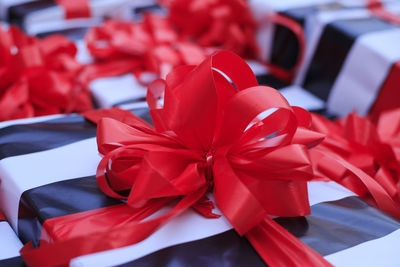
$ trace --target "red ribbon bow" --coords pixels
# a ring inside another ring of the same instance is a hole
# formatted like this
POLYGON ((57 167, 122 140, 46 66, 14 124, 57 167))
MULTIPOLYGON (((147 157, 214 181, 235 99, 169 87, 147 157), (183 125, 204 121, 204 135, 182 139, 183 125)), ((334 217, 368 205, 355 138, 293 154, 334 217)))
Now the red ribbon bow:
POLYGON ((378 128, 367 118, 360 117, 355 114, 350 114, 347 118, 332 122, 320 116, 313 114, 313 125, 315 130, 327 135, 327 137, 321 145, 311 153, 315 159, 315 169, 319 171, 319 175, 336 181, 362 197, 367 201, 395 217, 400 218, 400 199, 399 194, 400 190, 400 164, 398 150, 398 143, 400 130, 398 121, 400 120, 399 110, 383 113, 379 120, 378 128))
POLYGON ((63 36, 56 35, 43 39, 27 36, 17 28, 12 26, 7 30, 3 29, 0 24, 0 120, 6 120, 13 119, 58 113, 63 113, 77 111, 84 111, 92 108, 90 96, 84 86, 77 82, 76 76, 81 71, 82 67, 74 58, 77 51, 75 45, 63 36))
POLYGON ((104 156, 98 167, 97 178, 99 186, 104 193, 111 197, 126 199, 126 203, 138 211, 139 219, 144 219, 167 202, 174 200, 178 201, 171 212, 154 219, 142 221, 136 219, 120 227, 54 244, 43 244, 37 251, 27 247, 22 251, 23 258, 34 266, 43 254, 57 255, 56 264, 65 263, 72 257, 109 248, 113 248, 135 243, 143 240, 168 220, 191 207, 206 217, 217 217, 212 211, 213 205, 205 197, 206 191, 213 191, 216 204, 238 233, 247 237, 264 260, 271 266, 331 266, 322 257, 287 232, 267 216, 302 216, 310 213, 307 191, 307 181, 314 177, 307 150, 321 141, 324 136, 309 130, 311 115, 299 107, 291 107, 278 91, 269 87, 259 86, 249 67, 234 53, 223 51, 210 57, 197 67, 189 66, 177 68, 167 76, 166 80, 158 80, 149 85, 148 102, 155 129, 134 116, 121 118, 125 123, 109 118, 98 119, 101 112, 88 112, 86 117, 98 123, 98 149, 104 156), (124 233, 124 240, 114 239, 115 233, 124 233), (120 192, 130 190, 128 196, 120 192), (57 252, 62 249, 64 255, 57 252), (267 117, 266 110, 271 112, 267 117))
POLYGON ((173 27, 168 19, 155 14, 145 14, 143 21, 139 22, 106 21, 102 26, 90 29, 85 37, 89 51, 93 57, 97 59, 97 62, 88 66, 86 71, 89 80, 103 76, 107 76, 118 75, 129 72, 133 72, 141 83, 146 83, 141 77, 142 72, 151 72, 163 77, 175 67, 181 65, 188 65, 199 64, 210 53, 205 49, 189 41, 184 40, 178 36, 173 27))
POLYGON ((173 24, 178 28, 180 35, 194 40, 202 46, 209 47, 217 47, 229 50, 243 57, 254 58, 258 52, 255 40, 256 25, 250 10, 246 1, 240 0, 197 0, 193 1, 177 0, 163 2, 169 8, 169 17, 173 24))

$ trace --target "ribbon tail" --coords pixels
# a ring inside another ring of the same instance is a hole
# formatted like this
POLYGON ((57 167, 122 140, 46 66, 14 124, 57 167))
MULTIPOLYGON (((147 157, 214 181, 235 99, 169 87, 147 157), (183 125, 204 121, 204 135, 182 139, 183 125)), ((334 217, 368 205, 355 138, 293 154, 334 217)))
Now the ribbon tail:
POLYGON ((285 229, 277 223, 268 217, 266 217, 259 225, 255 227, 246 234, 246 237, 264 261, 271 267, 280 266, 292 267, 301 266, 305 266, 332 267, 333 265, 328 262, 319 254, 303 243, 298 239, 292 235, 285 229))
POLYGON ((149 236, 170 219, 178 215, 196 203, 205 193, 208 188, 205 187, 193 193, 182 198, 172 211, 160 217, 145 221, 139 222, 135 221, 121 226, 69 239, 51 244, 47 243, 41 244, 39 248, 35 249, 32 243, 29 243, 22 248, 20 253, 26 264, 31 267, 41 267, 64 266, 68 266, 71 259, 84 255, 131 245, 135 244, 145 239, 149 236))

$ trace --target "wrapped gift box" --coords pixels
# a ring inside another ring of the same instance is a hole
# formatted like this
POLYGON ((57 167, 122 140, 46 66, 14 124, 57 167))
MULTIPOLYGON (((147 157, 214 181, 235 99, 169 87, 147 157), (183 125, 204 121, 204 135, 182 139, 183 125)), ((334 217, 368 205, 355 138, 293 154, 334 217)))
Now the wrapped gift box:
MULTIPOLYGON (((284 1, 269 1, 251 0, 249 4, 255 19, 259 25, 259 29, 257 35, 257 39, 261 52, 262 58, 266 61, 288 69, 295 67, 299 54, 299 43, 295 34, 288 27, 277 24, 267 18, 273 14, 279 14, 291 19, 296 22, 302 27, 308 44, 311 37, 316 29, 314 18, 319 12, 330 10, 343 10, 357 8, 363 8, 366 4, 366 0, 330 0, 284 1)), ((389 3, 396 2, 392 0, 385 0, 381 2, 389 3)))
POLYGON ((132 3, 126 0, 109 1, 103 0, 95 0, 89 1, 89 16, 85 16, 72 18, 64 8, 52 0, 44 0, 34 1, 30 0, 20 1, 11 1, 5 0, 0 3, 2 11, 0 15, 2 19, 18 25, 22 28, 29 34, 37 35, 37 34, 90 27, 98 24, 102 22, 104 18, 115 17, 122 18, 123 14, 129 9, 134 8, 132 3))
MULTIPOLYGON (((372 15, 365 6, 366 1, 320 1, 316 0, 296 2, 292 1, 264 3, 260 1, 250 2, 255 17, 261 24, 261 29, 259 33, 259 43, 267 60, 285 68, 290 68, 294 66, 299 54, 299 45, 294 33, 284 27, 270 23, 262 23, 267 15, 276 12, 295 21, 303 27, 306 39, 306 49, 302 63, 294 83, 311 92, 327 103, 327 113, 336 116, 344 116, 354 110, 363 115, 370 114, 375 117, 383 110, 397 107, 399 103, 390 97, 396 91, 399 55, 397 45, 399 37, 398 28, 394 24, 372 15), (368 58, 368 64, 360 66, 368 58)), ((400 7, 397 1, 382 1, 386 10, 395 14, 400 14, 400 7)))
MULTIPOLYGON (((96 126, 86 121, 79 115, 56 115, 52 116, 4 122, 0 126, 0 179, 0 208, 23 242, 31 240, 37 243, 44 228, 56 241, 56 233, 50 233, 45 226, 46 222, 73 214, 82 214, 108 207, 116 207, 124 202, 106 197, 97 186, 95 175, 100 158, 97 151, 96 138, 96 126)), ((335 183, 314 181, 309 183, 309 199, 311 207, 311 215, 304 217, 274 219, 300 239, 334 264, 341 266, 352 266, 356 263, 360 263, 364 266, 379 263, 395 265, 399 263, 396 250, 400 225, 398 221, 363 202, 351 192, 335 183)), ((165 225, 154 234, 139 244, 109 251, 83 256, 72 260, 70 266, 127 266, 166 265, 176 263, 194 266, 202 266, 216 263, 237 266, 248 264, 252 266, 266 266, 245 238, 240 237, 224 217, 217 219, 206 219, 190 210, 165 225)), ((133 112, 148 120, 148 110, 144 108, 135 108, 133 112)), ((103 225, 113 218, 109 218, 100 222, 103 225)))
MULTIPOLYGON (((395 266, 399 263, 396 254, 395 244, 400 234, 398 221, 369 206, 346 189, 333 182, 310 182, 309 187, 309 196, 311 207, 311 215, 304 217, 275 219, 293 234, 322 255, 335 266, 353 266, 359 264, 363 266, 395 266)), ((70 266, 169 266, 173 264, 196 266, 215 265, 241 266, 245 265, 258 266, 265 266, 265 264, 252 248, 246 239, 240 237, 224 219, 211 220, 203 219, 193 212, 189 212, 167 224, 153 235, 139 244, 118 249, 75 258, 70 262, 70 266)))
POLYGON ((23 266, 23 261, 19 255, 19 251, 22 247, 22 244, 8 223, 0 212, 0 266, 23 266))
MULTIPOLYGON (((400 55, 396 45, 400 39, 400 29, 393 24, 373 16, 367 9, 349 9, 334 11, 323 11, 313 17, 314 29, 309 39, 304 63, 296 79, 295 83, 300 85, 323 100, 327 102, 327 111, 331 114, 338 116, 344 116, 355 110, 362 115, 370 114, 375 118, 382 110, 398 107, 399 103, 391 96, 399 89, 396 83, 400 55)), ((387 4, 386 9, 394 13, 399 13, 400 8, 398 4, 387 4)))

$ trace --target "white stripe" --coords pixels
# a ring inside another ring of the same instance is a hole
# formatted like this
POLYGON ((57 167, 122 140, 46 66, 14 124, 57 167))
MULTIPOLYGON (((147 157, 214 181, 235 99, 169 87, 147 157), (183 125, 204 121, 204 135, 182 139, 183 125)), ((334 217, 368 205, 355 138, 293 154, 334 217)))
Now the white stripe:
POLYGON ((327 182, 319 181, 308 182, 309 200, 310 206, 315 205, 319 203, 339 200, 348 197, 352 196, 356 196, 355 194, 346 188, 339 184, 335 182, 331 181, 327 182))
POLYGON ((0 122, 0 129, 6 127, 14 125, 26 124, 35 123, 41 122, 53 119, 61 118, 67 116, 64 114, 57 114, 55 115, 41 116, 32 118, 28 118, 22 119, 12 120, 0 122))
POLYGON ((300 8, 309 6, 313 6, 324 5, 336 2, 336 0, 301 0, 303 1, 295 0, 267 0, 269 1, 261 0, 251 0, 247 2, 249 2, 249 6, 252 12, 256 19, 257 19, 266 14, 270 14, 272 12, 277 12, 292 9, 300 8))
POLYGON ((293 85, 281 89, 281 90, 278 91, 286 98, 290 105, 294 106, 298 106, 303 108, 307 110, 317 110, 325 108, 325 102, 320 99, 314 95, 299 86, 293 85))
POLYGON ((141 101, 143 102, 138 102, 126 104, 121 105, 117 106, 122 109, 131 110, 144 108, 148 108, 148 103, 145 101, 141 101))
POLYGON ((128 6, 129 2, 128 0, 115 0, 111 1, 107 0, 99 0, 93 1, 90 1, 90 12, 91 17, 89 18, 65 19, 65 10, 59 6, 53 6, 36 11, 26 15, 23 22, 25 32, 29 34, 35 35, 40 33, 44 33, 69 29, 87 27, 92 27, 101 23, 104 17, 112 17, 115 13, 119 14, 121 8, 128 6))
POLYGON ((0 161, 0 175, 1 179, 0 190, 0 208, 16 232, 17 232, 18 211, 20 197, 24 191, 54 182, 87 176, 95 174, 100 158, 97 149, 96 138, 90 138, 85 140, 73 143, 68 145, 45 151, 6 158, 0 161))
POLYGON ((14 257, 19 256, 19 251, 22 247, 23 246, 21 242, 18 238, 15 233, 7 222, 1 220, 0 225, 0 260, 1 260, 14 257))
POLYGON ((120 76, 103 78, 97 79, 91 82, 89 86, 94 98, 99 106, 103 108, 107 108, 124 101, 132 99, 138 99, 146 97, 147 92, 146 87, 139 84, 135 77, 131 74, 128 74, 120 76))
MULTIPOLYGON (((219 234, 233 228, 225 218, 215 219, 207 219, 188 209, 185 213, 169 222, 153 234, 148 238, 138 244, 121 248, 78 257, 70 261, 70 267, 94 266, 102 267, 113 266, 135 260, 151 253, 167 247, 208 237, 219 234)), ((355 195, 335 182, 309 182, 309 200, 312 205, 327 201, 332 201, 355 195)), ((221 213, 218 209, 217 213, 221 213)))
POLYGON ((81 63, 84 64, 89 64, 93 62, 93 59, 87 47, 85 40, 78 40, 74 42, 77 48, 76 60, 81 63))
POLYGON ((305 25, 307 34, 308 32, 306 51, 304 60, 293 83, 299 85, 303 83, 319 43, 321 37, 326 25, 334 21, 348 19, 358 19, 371 17, 371 14, 367 10, 363 9, 342 9, 338 10, 328 11, 323 11, 319 12, 312 16, 307 17, 305 25))
POLYGON ((399 47, 400 41, 400 29, 387 30, 365 34, 358 38, 352 47, 334 84, 330 92, 327 104, 327 110, 336 115, 345 116, 349 113, 355 110, 359 114, 363 116, 366 115, 373 104, 393 64, 400 59, 400 51, 399 47))
POLYGON ((258 61, 254 60, 246 60, 246 64, 250 67, 255 76, 265 75, 268 74, 268 68, 263 64, 258 61))
POLYGON ((334 265, 338 267, 351 267, 355 266, 372 267, 379 266, 392 267, 390 266, 396 267, 400 266, 399 248, 400 230, 397 230, 381 238, 380 238, 365 242, 356 246, 325 256, 325 258, 334 265))

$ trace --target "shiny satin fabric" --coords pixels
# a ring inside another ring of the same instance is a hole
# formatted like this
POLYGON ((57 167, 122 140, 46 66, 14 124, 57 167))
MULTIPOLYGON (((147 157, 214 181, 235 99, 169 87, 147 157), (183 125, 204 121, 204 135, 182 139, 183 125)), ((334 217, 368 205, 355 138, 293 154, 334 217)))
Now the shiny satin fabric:
POLYGON ((311 152, 315 167, 320 177, 331 179, 341 184, 373 204, 395 217, 400 218, 399 177, 400 179, 399 143, 400 129, 398 121, 400 120, 400 113, 398 109, 382 113, 376 126, 367 118, 362 118, 355 114, 351 114, 347 117, 336 122, 332 122, 320 116, 313 114, 313 128, 318 131, 327 135, 327 137, 318 148, 311 152))
POLYGON ((25 35, 22 31, 13 26, 6 30, 0 24, 0 112, 0 120, 6 120, 60 113, 81 112, 92 108, 90 95, 85 85, 80 82, 77 77, 82 70, 83 66, 75 60, 77 50, 74 44, 63 36, 56 35, 43 39, 39 39, 25 35))
POLYGON ((135 117, 129 118, 128 125, 108 117, 100 120, 98 126, 98 149, 104 156, 98 167, 97 180, 102 191, 108 196, 126 200, 125 209, 130 209, 132 220, 121 226, 52 244, 43 242, 37 250, 28 245, 21 251, 24 258, 32 266, 43 264, 66 264, 71 257, 135 243, 147 237, 165 222, 191 207, 207 218, 213 218, 212 205, 203 195, 208 191, 213 191, 216 203, 238 233, 247 237, 263 259, 273 266, 283 264, 294 266, 304 262, 309 265, 330 266, 324 259, 269 218, 267 214, 282 216, 302 216, 310 212, 307 196, 307 181, 314 178, 307 150, 322 141, 323 136, 308 129, 311 123, 311 118, 308 112, 300 108, 290 107, 285 99, 274 89, 258 85, 249 67, 238 56, 226 51, 214 54, 197 67, 182 67, 176 69, 168 75, 166 80, 158 80, 151 84, 148 91, 148 100, 154 128, 135 117), (171 200, 178 201, 170 213, 149 220, 141 221, 171 200), (263 112, 273 108, 274 112, 266 118, 263 112), (119 192, 133 188, 128 196, 119 192), (165 94, 163 105, 157 100, 165 94), (42 262, 41 255, 47 255, 46 263, 42 262))
POLYGON ((169 19, 156 14, 147 13, 141 22, 107 21, 102 25, 89 30, 85 37, 88 49, 93 57, 98 61, 87 66, 85 71, 86 80, 89 81, 100 77, 120 75, 126 73, 131 72, 135 74, 139 82, 147 84, 153 80, 147 81, 145 73, 154 73, 160 77, 164 77, 175 67, 182 65, 190 65, 199 64, 208 55, 215 50, 203 48, 191 40, 187 40, 178 35, 169 19))
MULTIPOLYGON (((303 217, 289 217, 276 218, 275 220, 303 242, 324 256, 345 250, 371 240, 379 239, 399 229, 400 223, 388 215, 368 205, 357 197, 349 197, 335 201, 321 203, 311 206, 311 215, 303 217)), ((143 257, 117 266, 123 267, 134 266, 160 266, 164 267, 187 266, 266 266, 252 248, 250 243, 246 239, 242 238, 232 229, 221 234, 190 242, 177 245, 160 250, 143 257)), ((348 265, 353 264, 349 261, 348 265)))
POLYGON ((256 24, 246 1, 236 0, 200 1, 202 0, 191 1, 180 0, 176 1, 163 1, 169 12, 169 18, 178 30, 179 34, 186 38, 192 39, 201 46, 206 47, 215 47, 231 51, 245 58, 256 58, 258 53, 255 41, 256 24))

